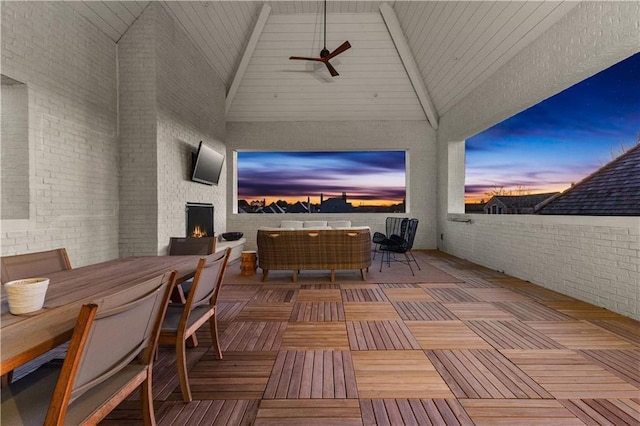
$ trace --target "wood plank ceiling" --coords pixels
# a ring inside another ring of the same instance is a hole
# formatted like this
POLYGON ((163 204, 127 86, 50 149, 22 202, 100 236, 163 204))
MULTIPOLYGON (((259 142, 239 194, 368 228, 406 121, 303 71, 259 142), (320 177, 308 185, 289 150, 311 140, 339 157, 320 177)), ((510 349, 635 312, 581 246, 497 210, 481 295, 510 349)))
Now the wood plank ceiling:
MULTIPOLYGON (((322 48, 322 1, 207 1, 203 2, 165 1, 161 4, 182 26, 187 34, 202 51, 214 70, 229 90, 264 3, 270 4, 271 10, 227 116, 228 121, 380 120, 422 120, 426 118, 379 10, 380 1, 327 1, 327 49, 332 50, 347 39, 353 47, 330 62, 341 74, 333 79, 321 63, 288 60, 289 55, 317 56, 322 48)), ((442 115, 535 39, 566 15, 579 2, 531 1, 388 1, 398 19, 437 114, 442 115)), ((117 42, 150 2, 108 1, 84 1, 67 3, 117 42)))

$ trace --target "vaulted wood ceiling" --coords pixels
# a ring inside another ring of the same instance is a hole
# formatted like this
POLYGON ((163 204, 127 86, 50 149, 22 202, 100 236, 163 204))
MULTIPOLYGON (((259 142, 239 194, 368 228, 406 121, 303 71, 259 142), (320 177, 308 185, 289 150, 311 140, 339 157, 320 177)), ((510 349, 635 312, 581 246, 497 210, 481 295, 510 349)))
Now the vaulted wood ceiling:
MULTIPOLYGON (((182 26, 187 34, 200 49, 229 91, 265 2, 270 7, 251 56, 246 59, 246 69, 229 106, 227 116, 228 121, 346 120, 426 120, 424 106, 420 102, 380 10, 381 1, 327 1, 327 49, 332 50, 348 39, 353 47, 330 62, 341 74, 333 79, 321 63, 288 60, 290 55, 317 56, 322 48, 322 1, 210 1, 204 2, 166 1, 161 4, 182 26)), ((389 1, 418 69, 419 75, 437 116, 442 115, 531 42, 563 17, 578 2, 526 1, 389 1)), ((119 40, 150 2, 107 1, 83 1, 68 3, 115 41, 119 40)))

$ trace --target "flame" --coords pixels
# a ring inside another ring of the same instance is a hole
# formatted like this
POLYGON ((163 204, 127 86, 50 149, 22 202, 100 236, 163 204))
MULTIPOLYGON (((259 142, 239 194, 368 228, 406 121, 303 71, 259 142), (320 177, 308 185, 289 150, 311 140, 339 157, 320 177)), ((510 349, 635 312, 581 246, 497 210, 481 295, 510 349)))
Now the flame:
POLYGON ((205 237, 208 235, 207 234, 206 230, 202 228, 198 225, 196 225, 190 236, 191 237, 198 238, 205 237))

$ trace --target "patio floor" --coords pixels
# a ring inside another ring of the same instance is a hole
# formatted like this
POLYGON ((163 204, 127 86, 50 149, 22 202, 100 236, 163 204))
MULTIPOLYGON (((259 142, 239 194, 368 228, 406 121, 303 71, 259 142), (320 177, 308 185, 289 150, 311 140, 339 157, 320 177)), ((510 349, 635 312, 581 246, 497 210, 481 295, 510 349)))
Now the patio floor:
MULTIPOLYGON (((640 327, 638 322, 538 286, 433 250, 415 253, 423 270, 412 277, 407 266, 395 263, 379 272, 378 257, 366 282, 358 281, 359 274, 338 273, 336 283, 329 283, 328 274, 301 273, 297 284, 290 283, 290 274, 271 274, 267 283, 260 283, 260 275, 240 277, 238 264, 230 265, 220 298, 218 315, 224 360, 215 360, 206 327, 198 332, 199 346, 188 350, 193 403, 182 403, 172 348, 162 348, 154 369, 154 396, 158 425, 265 424, 328 425, 523 424, 527 425, 640 424, 640 327)), ((116 408, 102 424, 139 424, 141 416, 135 396, 116 408)))

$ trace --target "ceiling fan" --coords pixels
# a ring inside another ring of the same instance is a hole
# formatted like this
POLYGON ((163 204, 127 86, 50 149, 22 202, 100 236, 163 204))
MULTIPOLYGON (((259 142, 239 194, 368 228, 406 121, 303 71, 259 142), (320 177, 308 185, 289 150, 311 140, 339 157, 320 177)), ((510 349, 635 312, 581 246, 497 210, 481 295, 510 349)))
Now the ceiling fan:
POLYGON ((332 77, 338 76, 339 74, 335 68, 329 63, 329 60, 342 53, 351 47, 349 41, 346 41, 337 48, 331 53, 326 47, 326 22, 327 24, 326 16, 327 12, 326 5, 326 0, 324 2, 324 45, 319 57, 308 57, 290 56, 290 60, 306 60, 310 61, 321 62, 325 64, 330 73, 332 77))

